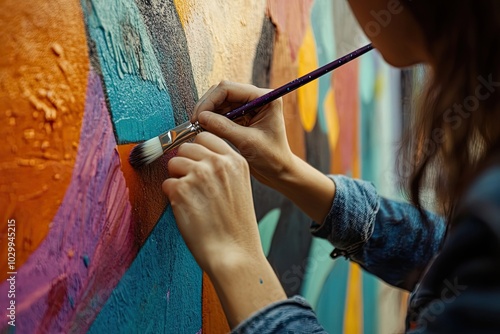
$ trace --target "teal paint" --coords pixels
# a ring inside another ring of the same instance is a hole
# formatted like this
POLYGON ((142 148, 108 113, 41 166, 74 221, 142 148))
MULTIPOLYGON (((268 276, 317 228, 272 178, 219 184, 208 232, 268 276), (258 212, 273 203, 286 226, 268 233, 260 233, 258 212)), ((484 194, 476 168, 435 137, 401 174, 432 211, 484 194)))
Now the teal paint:
POLYGON ((89 333, 104 333, 108 332, 119 333, 197 333, 202 325, 202 307, 201 303, 202 285, 202 273, 186 246, 177 228, 170 206, 162 216, 130 267, 124 275, 90 328, 89 333))
POLYGON ((329 241, 319 238, 313 238, 309 255, 309 260, 306 269, 303 284, 301 290, 301 295, 306 298, 313 308, 316 309, 319 298, 325 282, 335 263, 329 255, 333 250, 333 247, 329 241))
POLYGON ((375 311, 379 309, 379 285, 380 287, 379 279, 363 270, 362 273, 362 287, 363 291, 362 295, 363 301, 363 334, 377 334, 379 329, 378 318, 379 320, 378 313, 375 311))
POLYGON ((376 76, 376 72, 375 61, 376 53, 368 53, 359 59, 359 75, 360 95, 361 101, 367 103, 373 99, 375 94, 376 76))
POLYGON ((375 126, 376 101, 372 99, 366 102, 361 99, 360 106, 360 142, 361 164, 361 176, 363 180, 372 181, 377 187, 378 153, 378 146, 373 144, 379 142, 377 134, 380 129, 375 126))
MULTIPOLYGON (((311 22, 315 39, 317 56, 319 66, 322 66, 330 62, 336 58, 334 26, 334 16, 333 1, 329 0, 316 0, 311 10, 311 22)), ((332 74, 330 73, 319 78, 318 119, 322 133, 328 133, 328 128, 325 115, 324 102, 328 91, 332 85, 332 74)))
POLYGON ((362 179, 373 182, 377 187, 379 178, 377 178, 379 163, 379 145, 374 145, 374 143, 380 143, 380 139, 378 135, 381 129, 376 122, 377 102, 375 93, 377 77, 377 69, 374 54, 365 54, 360 60, 359 80, 360 88, 359 92, 360 106, 360 142, 361 164, 361 175, 362 179))
POLYGON ((88 1, 82 0, 89 36, 95 46, 102 75, 105 85, 113 123, 115 128, 118 144, 146 140, 158 135, 175 125, 171 103, 166 84, 147 32, 134 1, 130 0, 92 0, 88 1))
POLYGON ((335 260, 335 264, 323 286, 316 310, 316 313, 319 321, 328 333, 343 333, 345 306, 346 302, 349 266, 348 261, 340 257, 339 259, 335 260))
POLYGON ((277 208, 270 211, 260 220, 258 225, 261 242, 264 253, 267 256, 269 253, 271 246, 273 237, 280 217, 281 210, 277 208))
POLYGON ((176 9, 174 0, 135 0, 136 3, 153 45, 157 59, 159 64, 169 92, 174 113, 174 118, 177 125, 186 121, 190 118, 195 105, 198 100, 197 90, 192 72, 192 67, 186 37, 176 9))
POLYGON ((86 268, 88 268, 90 261, 89 257, 87 256, 89 255, 83 255, 82 258, 84 264, 86 268))

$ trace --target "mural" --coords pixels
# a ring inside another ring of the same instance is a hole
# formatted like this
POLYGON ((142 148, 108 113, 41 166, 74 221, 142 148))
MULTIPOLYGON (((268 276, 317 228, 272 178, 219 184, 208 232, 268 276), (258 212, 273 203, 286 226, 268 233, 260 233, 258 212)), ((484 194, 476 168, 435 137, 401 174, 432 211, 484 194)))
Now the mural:
MULTIPOLYGON (((51 332, 80 333, 120 332, 223 333, 229 330, 211 282, 194 261, 178 232, 171 209, 161 191, 161 181, 168 177, 166 156, 140 171, 133 170, 126 159, 135 143, 151 138, 188 119, 199 95, 222 79, 251 83, 264 87, 277 87, 366 43, 345 2, 325 0, 235 0, 231 1, 173 0, 58 0, 36 3, 4 0, 0 12, 0 42, 4 49, 0 67, 0 133, 5 142, 0 148, 0 196, 2 224, 0 228, 0 308, 5 312, 15 301, 15 333, 51 332), (15 250, 15 261, 7 257, 15 250), (15 239, 9 234, 15 225, 15 239)), ((375 51, 284 98, 285 118, 290 145, 295 153, 325 173, 341 173, 373 181, 384 196, 397 197, 393 171, 395 146, 400 135, 403 104, 401 92, 411 91, 399 72, 386 66, 375 51)), ((332 247, 325 241, 311 238, 308 217, 278 193, 254 181, 254 197, 263 247, 288 295, 302 294, 311 302, 325 328, 332 333, 387 333, 401 329, 405 296, 344 260, 329 258, 332 247)), ((1 316, 0 332, 14 332, 9 324, 14 318, 1 316)))

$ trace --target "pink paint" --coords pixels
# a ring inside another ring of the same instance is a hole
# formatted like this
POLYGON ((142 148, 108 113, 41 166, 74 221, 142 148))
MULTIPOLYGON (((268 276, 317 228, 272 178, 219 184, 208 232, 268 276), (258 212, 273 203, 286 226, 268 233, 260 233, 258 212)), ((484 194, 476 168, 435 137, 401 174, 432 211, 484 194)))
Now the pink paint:
MULTIPOLYGON (((137 253, 131 221, 131 206, 128 199, 128 192, 121 169, 110 117, 104 101, 103 89, 99 77, 91 71, 89 75, 84 115, 77 157, 70 184, 60 207, 52 222, 50 230, 46 238, 18 271, 16 282, 16 331, 24 333, 45 332, 86 332, 88 328, 137 253)), ((5 281, 0 287, 0 296, 6 296, 8 288, 5 281)), ((6 317, 1 317, 0 332, 6 327, 6 317)), ((4 297, 0 306, 4 310, 4 297)))
POLYGON ((268 0, 268 6, 269 14, 273 22, 277 27, 278 33, 284 33, 288 37, 291 57, 293 61, 295 61, 298 51, 302 43, 307 27, 309 24, 311 8, 314 0, 285 1, 277 0, 268 0))

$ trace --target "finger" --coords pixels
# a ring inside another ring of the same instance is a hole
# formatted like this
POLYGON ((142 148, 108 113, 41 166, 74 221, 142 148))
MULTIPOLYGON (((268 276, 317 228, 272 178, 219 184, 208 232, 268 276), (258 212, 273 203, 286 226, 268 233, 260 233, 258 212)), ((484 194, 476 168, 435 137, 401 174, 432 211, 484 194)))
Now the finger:
POLYGON ((253 129, 240 125, 228 119, 224 116, 214 113, 207 111, 200 113, 199 122, 202 127, 209 132, 229 141, 234 145, 238 146, 241 141, 252 135, 253 129))
POLYGON ((204 146, 197 143, 183 143, 179 148, 177 154, 178 157, 182 157, 196 161, 200 161, 208 157, 209 156, 214 154, 213 152, 204 146))
POLYGON ((217 111, 223 103, 228 103, 238 105, 242 105, 266 93, 268 90, 263 89, 247 84, 236 83, 228 81, 223 81, 208 93, 205 98, 201 100, 197 106, 197 115, 202 111, 217 111))
POLYGON ((176 190, 176 188, 180 181, 178 179, 174 178, 168 178, 170 179, 166 179, 162 184, 162 190, 163 192, 167 197, 171 203, 172 204, 173 197, 176 197, 173 195, 176 190))
POLYGON ((211 133, 207 132, 199 133, 195 139, 195 143, 202 145, 213 152, 220 154, 227 154, 234 153, 234 150, 222 139, 211 133))
POLYGON ((195 161, 184 157, 177 156, 172 158, 171 158, 168 163, 168 168, 169 176, 175 178, 179 178, 185 176, 193 170, 195 163, 195 161))

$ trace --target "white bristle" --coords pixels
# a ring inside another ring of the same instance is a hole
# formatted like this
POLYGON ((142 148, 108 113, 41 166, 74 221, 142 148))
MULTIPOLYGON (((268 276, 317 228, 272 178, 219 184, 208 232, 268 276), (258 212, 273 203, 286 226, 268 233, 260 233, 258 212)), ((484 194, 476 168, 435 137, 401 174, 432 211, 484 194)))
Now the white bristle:
POLYGON ((159 137, 155 137, 143 143, 142 150, 142 156, 145 161, 146 164, 149 164, 163 155, 163 152, 161 143, 159 137))
POLYGON ((155 137, 140 144, 139 144, 133 149, 129 158, 129 162, 135 167, 140 167, 151 163, 163 155, 163 151, 161 143, 159 137, 155 137))

